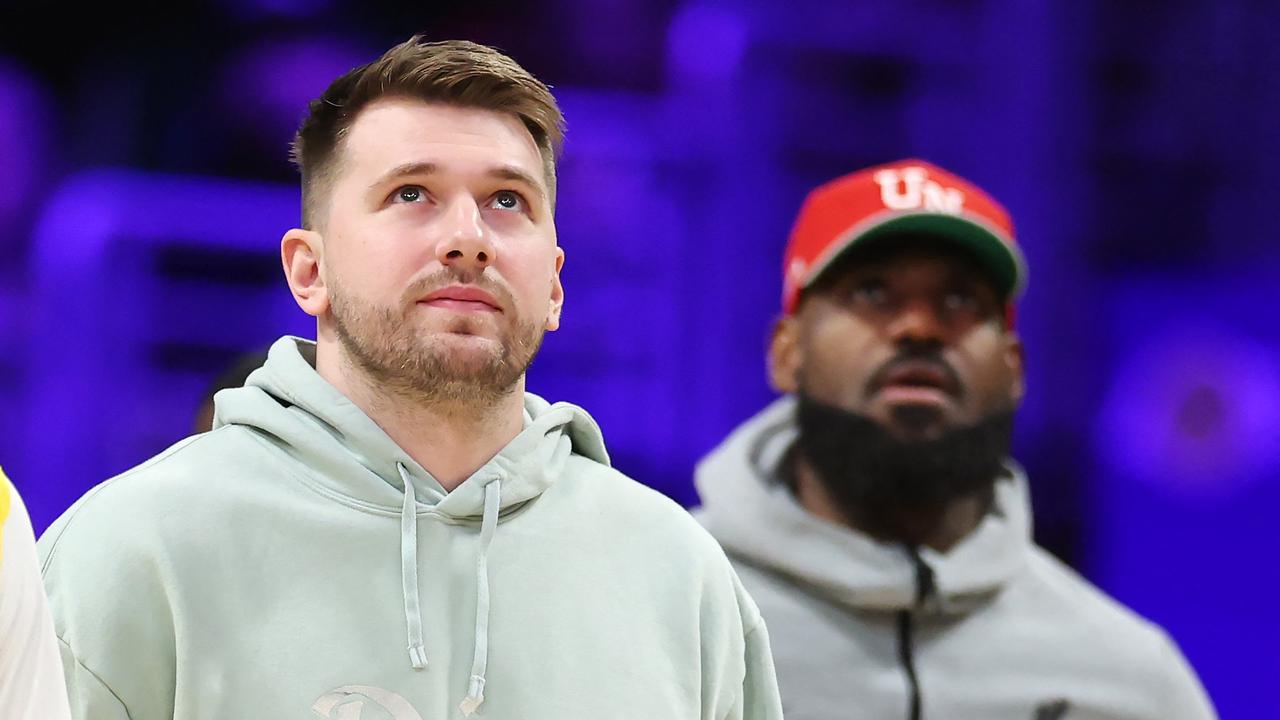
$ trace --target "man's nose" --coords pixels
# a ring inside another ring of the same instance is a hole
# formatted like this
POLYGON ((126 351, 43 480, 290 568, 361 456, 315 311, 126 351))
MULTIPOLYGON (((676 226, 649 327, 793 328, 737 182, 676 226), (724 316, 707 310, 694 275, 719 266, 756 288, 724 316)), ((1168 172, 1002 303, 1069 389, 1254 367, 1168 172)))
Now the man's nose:
POLYGON ((455 200, 449 205, 439 227, 441 233, 436 250, 438 261, 457 270, 479 273, 495 261, 495 249, 488 229, 484 224, 480 208, 471 198, 455 200))
POLYGON ((939 345, 944 339, 946 330, 938 309, 934 304, 924 299, 918 299, 903 304, 891 320, 888 326, 890 338, 893 342, 923 345, 939 345))

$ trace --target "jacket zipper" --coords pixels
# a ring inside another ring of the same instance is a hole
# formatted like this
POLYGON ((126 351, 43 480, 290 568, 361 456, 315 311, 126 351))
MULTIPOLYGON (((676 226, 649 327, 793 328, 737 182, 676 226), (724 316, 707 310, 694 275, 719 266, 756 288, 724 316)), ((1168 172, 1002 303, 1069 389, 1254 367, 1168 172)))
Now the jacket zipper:
POLYGON ((918 680, 915 669, 912 654, 912 615, 910 610, 901 610, 898 614, 898 628, 899 658, 907 679, 909 695, 908 702, 908 720, 921 720, 920 696, 918 680))
MULTIPOLYGON (((908 683, 908 720, 922 720, 922 707, 919 680, 916 671, 913 654, 913 609, 905 609, 898 612, 898 627, 899 659, 908 683)), ((914 547, 907 548, 916 570, 916 586, 915 609, 922 607, 925 601, 934 591, 933 571, 921 558, 914 547)))

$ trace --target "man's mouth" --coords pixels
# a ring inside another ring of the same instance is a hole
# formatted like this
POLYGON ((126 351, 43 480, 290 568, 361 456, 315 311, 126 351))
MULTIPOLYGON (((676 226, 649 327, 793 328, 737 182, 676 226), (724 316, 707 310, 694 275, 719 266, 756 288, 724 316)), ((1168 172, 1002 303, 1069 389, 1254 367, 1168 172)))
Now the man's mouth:
POLYGON ((430 292, 416 302, 420 305, 457 312, 478 313, 502 313, 501 305, 491 294, 475 286, 467 285, 453 285, 430 292))
POLYGON ((959 393, 959 384, 949 368, 936 361, 920 360, 905 360, 894 363, 877 378, 873 385, 873 393, 890 404, 922 404, 937 405, 951 402, 959 393))

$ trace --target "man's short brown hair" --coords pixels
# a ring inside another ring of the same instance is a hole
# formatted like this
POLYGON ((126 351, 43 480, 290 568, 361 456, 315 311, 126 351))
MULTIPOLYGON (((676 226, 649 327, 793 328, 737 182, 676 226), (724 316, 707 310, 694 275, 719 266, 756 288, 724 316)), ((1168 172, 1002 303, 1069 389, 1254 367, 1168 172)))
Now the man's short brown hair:
POLYGON ((542 157, 549 198, 554 208, 556 180, 555 166, 563 141, 564 119, 549 88, 506 55, 493 48, 467 41, 423 42, 419 35, 388 50, 380 59, 351 70, 334 81, 319 99, 313 100, 293 142, 290 157, 302 174, 302 226, 313 230, 324 213, 320 210, 338 169, 343 141, 361 110, 375 100, 386 97, 405 97, 451 105, 515 114, 528 129, 542 157))

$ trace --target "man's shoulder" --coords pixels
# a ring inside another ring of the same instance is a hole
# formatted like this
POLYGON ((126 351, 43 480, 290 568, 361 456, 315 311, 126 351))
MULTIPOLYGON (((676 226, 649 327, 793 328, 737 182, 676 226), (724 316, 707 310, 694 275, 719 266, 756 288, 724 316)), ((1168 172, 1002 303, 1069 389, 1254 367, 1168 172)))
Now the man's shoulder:
POLYGON ((186 437, 146 461, 104 481, 87 492, 77 505, 90 506, 126 502, 129 506, 150 501, 161 501, 197 491, 201 487, 207 487, 212 476, 234 474, 245 462, 256 463, 259 458, 253 456, 266 449, 261 440, 254 437, 254 432, 241 426, 225 426, 216 430, 186 437))
POLYGON ((727 565, 728 561, 719 545, 685 508, 669 497, 613 468, 575 455, 568 468, 566 488, 574 504, 591 513, 597 523, 619 537, 644 537, 653 541, 656 547, 679 548, 686 553, 693 550, 727 565))
POLYGON ((1126 661, 1155 661, 1168 655, 1174 646, 1168 634, 1159 626, 1127 607, 1042 548, 1034 545, 1029 556, 1024 590, 1030 594, 1026 601, 1033 603, 1038 612, 1054 618, 1080 641, 1093 644, 1126 661))
POLYGON ((1092 677, 1109 679, 1112 684, 1134 694, 1135 702, 1149 703, 1160 716, 1169 717, 1168 708, 1178 708, 1181 717, 1212 717, 1211 707, 1197 678, 1172 637, 1161 627, 1130 609, 1037 545, 1032 548, 1026 572, 1009 595, 1016 599, 1015 617, 1006 618, 1032 633, 1024 624, 1031 623, 1042 629, 1035 633, 1045 639, 1057 656, 1072 656, 1092 677))
POLYGON ((637 513, 653 514, 657 517, 674 518, 679 517, 682 522, 693 522, 687 510, 666 495, 612 467, 579 455, 572 455, 567 464, 563 482, 572 487, 572 491, 594 502, 604 502, 608 509, 624 513, 637 513))
POLYGON ((146 543, 151 535, 162 533, 166 526, 181 528, 184 519, 209 508, 209 499, 218 495, 218 478, 236 474, 236 469, 259 444, 244 428, 232 426, 186 438, 137 466, 104 481, 86 492, 45 531, 38 542, 42 564, 47 568, 60 547, 70 544, 92 547, 104 545, 120 550, 138 542, 146 543))

